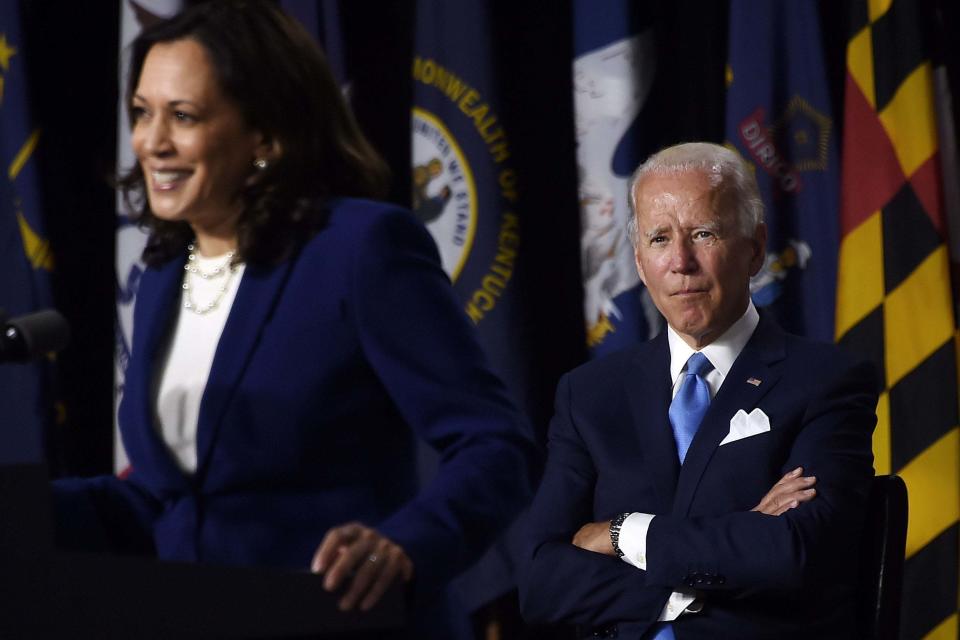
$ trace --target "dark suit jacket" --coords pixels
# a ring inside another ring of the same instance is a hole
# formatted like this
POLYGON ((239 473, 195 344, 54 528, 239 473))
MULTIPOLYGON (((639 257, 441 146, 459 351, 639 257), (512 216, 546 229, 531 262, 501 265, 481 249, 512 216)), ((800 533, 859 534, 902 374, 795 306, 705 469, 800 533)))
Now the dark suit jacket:
POLYGON ((682 616, 673 624, 677 638, 850 638, 854 619, 855 545, 861 531, 872 468, 871 435, 875 420, 877 378, 871 366, 852 363, 834 347, 787 335, 763 315, 756 331, 732 367, 702 422, 681 470, 667 414, 671 396, 667 333, 650 342, 587 364, 566 375, 560 382, 550 435, 546 472, 530 513, 529 565, 521 582, 522 610, 531 621, 576 623, 587 628, 617 626, 619 638, 639 638, 658 617, 672 589, 686 586, 700 590, 705 605, 700 613, 682 616), (573 534, 586 522, 608 520, 620 512, 655 513, 647 537, 647 570, 640 570, 616 558, 582 550, 570 544, 573 534), (777 518, 750 511, 778 479, 797 466, 817 478, 815 499, 777 518), (735 412, 759 408, 768 415, 772 430, 720 446, 735 412))
POLYGON ((200 408, 198 431, 198 469, 192 477, 180 471, 155 429, 151 385, 161 350, 179 308, 182 260, 145 272, 136 303, 133 345, 118 419, 133 471, 125 481, 109 478, 57 487, 61 511, 72 525, 60 537, 67 540, 95 520, 109 523, 100 532, 110 547, 140 550, 153 546, 159 558, 229 565, 255 565, 306 569, 324 534, 332 526, 355 520, 371 525, 402 546, 413 560, 418 603, 426 608, 449 579, 475 559, 532 494, 530 463, 533 450, 526 426, 498 378, 492 374, 444 273, 431 238, 409 212, 371 201, 333 200, 328 223, 295 257, 273 268, 248 265, 220 340, 200 408), (415 446, 417 436, 441 452, 437 478, 418 493, 415 446))

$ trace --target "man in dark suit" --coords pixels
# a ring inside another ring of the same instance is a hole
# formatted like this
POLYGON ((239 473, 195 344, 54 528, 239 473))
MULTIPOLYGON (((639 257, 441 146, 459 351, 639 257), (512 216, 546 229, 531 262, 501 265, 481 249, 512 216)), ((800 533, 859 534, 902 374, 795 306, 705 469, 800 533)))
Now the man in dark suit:
POLYGON ((591 362, 567 374, 559 384, 545 475, 530 514, 530 553, 521 591, 522 610, 530 621, 571 623, 598 636, 629 638, 850 638, 854 632, 855 545, 863 525, 864 509, 872 471, 871 436, 878 386, 873 368, 847 360, 836 348, 787 334, 757 311, 750 300, 749 279, 764 265, 766 232, 755 179, 737 154, 715 144, 691 143, 664 149, 639 167, 631 183, 632 233, 638 271, 669 327, 652 341, 591 362))

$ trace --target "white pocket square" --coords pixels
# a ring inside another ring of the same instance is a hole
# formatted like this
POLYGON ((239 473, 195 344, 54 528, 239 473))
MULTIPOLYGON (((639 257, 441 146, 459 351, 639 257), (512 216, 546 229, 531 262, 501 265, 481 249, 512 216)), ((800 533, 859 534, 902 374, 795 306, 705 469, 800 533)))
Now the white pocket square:
POLYGON ((748 414, 742 409, 737 412, 730 420, 730 430, 726 437, 720 442, 720 446, 745 438, 770 431, 770 422, 768 417, 760 408, 755 408, 748 414))

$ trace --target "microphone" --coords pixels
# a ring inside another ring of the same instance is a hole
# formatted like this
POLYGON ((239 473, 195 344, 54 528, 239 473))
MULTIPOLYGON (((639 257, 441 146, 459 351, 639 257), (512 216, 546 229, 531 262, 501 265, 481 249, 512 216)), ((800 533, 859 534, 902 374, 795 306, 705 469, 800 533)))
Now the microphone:
POLYGON ((0 317, 0 363, 11 362, 24 362, 51 352, 59 351, 68 345, 70 337, 69 325, 61 314, 54 310, 46 309, 7 320, 0 317))

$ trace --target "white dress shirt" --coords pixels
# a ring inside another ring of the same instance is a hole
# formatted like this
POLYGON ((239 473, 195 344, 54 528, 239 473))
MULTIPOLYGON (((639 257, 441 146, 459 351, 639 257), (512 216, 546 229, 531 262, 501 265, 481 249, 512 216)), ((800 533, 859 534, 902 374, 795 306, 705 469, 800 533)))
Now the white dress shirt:
MULTIPOLYGON (((711 400, 715 397, 735 361, 754 332, 759 322, 759 315, 751 299, 744 314, 724 334, 699 351, 713 364, 713 369, 704 376, 710 391, 711 400)), ((619 534, 618 545, 624 554, 622 559, 644 571, 647 565, 646 542, 647 532, 654 515, 643 513, 632 513, 623 522, 619 534)), ((667 327, 670 353, 670 373, 672 381, 672 396, 676 395, 686 375, 685 367, 687 361, 696 351, 685 342, 672 327, 667 327)), ((700 607, 691 606, 696 598, 694 590, 680 589, 672 593, 659 618, 660 622, 674 620, 684 611, 696 612, 700 607)))

